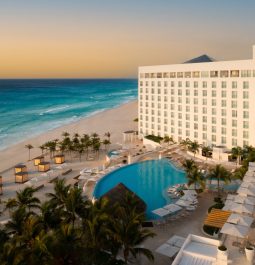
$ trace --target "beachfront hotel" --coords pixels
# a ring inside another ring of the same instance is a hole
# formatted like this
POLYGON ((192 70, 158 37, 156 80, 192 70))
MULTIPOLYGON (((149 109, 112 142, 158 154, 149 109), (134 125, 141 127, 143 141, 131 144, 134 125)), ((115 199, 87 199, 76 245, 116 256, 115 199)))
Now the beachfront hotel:
POLYGON ((181 64, 150 66, 145 66, 139 67, 139 135, 141 138, 147 135, 154 135, 164 137, 165 135, 172 136, 176 142, 188 138, 191 140, 207 146, 224 146, 227 148, 231 148, 235 146, 255 145, 255 46, 253 46, 253 59, 248 60, 228 61, 216 61, 205 55, 196 58, 181 64))

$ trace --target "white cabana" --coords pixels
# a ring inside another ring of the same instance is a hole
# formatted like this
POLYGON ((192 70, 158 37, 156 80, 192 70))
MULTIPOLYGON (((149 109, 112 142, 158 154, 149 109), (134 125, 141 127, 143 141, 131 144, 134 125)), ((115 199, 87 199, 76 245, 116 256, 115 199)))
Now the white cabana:
POLYGON ((241 238, 245 238, 248 235, 249 229, 247 226, 238 225, 227 223, 226 222, 220 231, 220 233, 241 238))
POLYGON ((175 204, 169 204, 163 207, 163 209, 165 209, 171 213, 173 213, 181 210, 182 208, 179 206, 175 204))
POLYGON ((227 223, 235 224, 245 226, 250 227, 254 219, 252 217, 246 216, 240 214, 232 213, 227 220, 227 223))
POLYGON ((255 197, 255 191, 254 189, 250 189, 239 187, 237 191, 237 193, 244 196, 248 196, 249 195, 255 197))
POLYGON ((162 217, 166 216, 170 214, 170 211, 167 210, 163 208, 159 208, 152 211, 152 213, 153 213, 161 217, 162 217))
POLYGON ((254 207, 255 203, 255 197, 247 196, 236 195, 233 200, 233 202, 237 203, 246 204, 253 205, 254 207))
POLYGON ((252 205, 244 204, 234 203, 234 201, 231 205, 231 203, 227 205, 226 204, 223 208, 223 210, 227 210, 238 213, 245 213, 252 214, 253 212, 254 207, 252 205))

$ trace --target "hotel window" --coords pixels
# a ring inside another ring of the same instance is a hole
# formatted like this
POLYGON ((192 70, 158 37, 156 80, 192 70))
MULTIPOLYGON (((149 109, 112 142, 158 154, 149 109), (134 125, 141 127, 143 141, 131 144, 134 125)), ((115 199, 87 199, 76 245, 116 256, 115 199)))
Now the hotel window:
POLYGON ((186 98, 186 104, 190 104, 190 98, 186 98))
POLYGON ((158 125, 158 130, 161 130, 161 125, 158 125))
POLYGON ((168 101, 168 97, 166 96, 164 96, 164 102, 167 102, 168 101))
POLYGON ((164 109, 167 109, 168 107, 168 105, 166 104, 164 104, 164 109))
POLYGON ((178 113, 178 119, 182 119, 182 113, 178 113))
POLYGON ((207 135, 208 134, 204 133, 202 135, 203 140, 206 140, 207 139, 207 135))
POLYGON ((198 99, 196 98, 194 98, 193 101, 195 105, 198 104, 198 99))
POLYGON ((186 120, 190 120, 190 114, 186 114, 186 120))
POLYGON ((237 139, 232 139, 232 146, 237 146, 237 139))
POLYGON ((212 106, 216 106, 216 99, 212 99, 212 106))
POLYGON ((227 82, 226 81, 222 81, 221 86, 222 88, 226 88, 227 86, 227 82))
POLYGON ((183 72, 177 72, 177 78, 183 78, 183 72))
POLYGON ((243 114, 243 118, 245 119, 249 119, 249 111, 244 111, 243 114))
POLYGON ((161 108, 161 104, 159 102, 158 104, 158 108, 161 108))
POLYGON ((203 107, 203 114, 207 114, 207 108, 205 107, 203 107))
POLYGON ((194 121, 198 121, 198 115, 194 115, 194 121))
POLYGON ((241 77, 251 77, 251 70, 242 70, 241 73, 241 77))
POLYGON ((198 96, 198 90, 194 90, 194 96, 198 96))
POLYGON ((212 97, 216 97, 216 90, 212 90, 212 97))
POLYGON ((221 137, 221 142, 222 144, 226 144, 226 137, 221 137))
POLYGON ((194 123, 194 128, 195 130, 198 129, 198 124, 196 123, 194 123))
POLYGON ((221 93, 221 97, 225 98, 227 94, 226 90, 222 90, 221 93))
POLYGON ((237 110, 232 110, 232 117, 236 118, 237 116, 237 110))
POLYGON ((249 146, 249 142, 245 140, 243 142, 243 146, 249 146))
POLYGON ((243 131, 243 137, 244 139, 248 139, 249 137, 249 132, 247 131, 243 131))
POLYGON ((218 77, 218 71, 211 71, 210 73, 210 77, 218 77))
POLYGON ((206 123, 207 123, 207 116, 203 116, 202 119, 203 122, 206 123))
POLYGON ((141 86, 140 91, 140 93, 143 93, 143 88, 141 86))
POLYGON ((231 101, 231 107, 233 108, 237 108, 237 101, 231 101))
POLYGON ((231 70, 230 72, 230 76, 233 77, 239 77, 239 70, 231 70))
POLYGON ((248 129, 249 128, 249 124, 248 121, 243 121, 243 127, 244 129, 248 129))
POLYGON ((203 99, 202 102, 203 105, 207 105, 207 99, 203 99))
POLYGON ((235 89, 237 88, 237 82, 236 81, 232 81, 232 88, 235 89))
POLYGON ((232 91, 232 98, 236 99, 237 97, 237 91, 232 91))
POLYGON ((216 126, 212 126, 212 133, 216 133, 216 126))
POLYGON ((191 72, 185 72, 185 78, 191 78, 191 72))
POLYGON ((165 89, 164 90, 164 94, 167 94, 167 91, 169 90, 165 89))
POLYGON ((227 128, 223 127, 221 129, 221 134, 226 135, 226 129, 227 128))
POLYGON ((181 135, 182 135, 182 129, 178 129, 178 134, 181 135))
POLYGON ((169 78, 169 73, 163 73, 163 77, 165 78, 169 78))
POLYGON ((198 132, 196 130, 194 133, 194 138, 198 138, 198 132))
POLYGON ((212 88, 216 88, 216 82, 214 80, 212 83, 212 88))
POLYGON ((229 76, 229 72, 225 70, 224 71, 220 71, 220 76, 221 78, 225 78, 229 76))
POLYGON ((226 100, 221 100, 221 107, 226 107, 226 100))
POLYGON ((232 129, 232 136, 235 136, 236 138, 237 134, 237 129, 232 129))
POLYGON ((175 98, 173 97, 171 97, 171 101, 172 103, 175 102, 175 98))
POLYGON ((174 118, 175 117, 175 113, 173 112, 171 112, 171 118, 174 118))
POLYGON ((143 81, 140 81, 140 86, 143 86, 143 81))
POLYGON ((203 90, 203 92, 202 92, 204 97, 208 96, 207 95, 207 90, 203 90))
POLYGON ((174 81, 171 81, 171 87, 174 87, 175 85, 174 81))
POLYGON ((167 132, 168 130, 167 126, 164 126, 164 131, 167 132))
POLYGON ((186 92, 186 96, 190 96, 190 90, 187 89, 186 92))
POLYGON ((186 81, 186 87, 190 87, 190 82, 188 81, 186 81))
POLYGON ((158 101, 161 101, 161 96, 158 96, 158 101))
POLYGON ((182 90, 180 89, 178 89, 178 95, 181 96, 182 94, 182 90))
POLYGON ((194 73, 193 71, 193 78, 199 78, 200 76, 200 72, 199 71, 195 71, 194 73))
POLYGON ((207 131, 207 125, 205 124, 203 124, 202 129, 203 131, 207 131))
POLYGON ((249 82, 248 81, 244 81, 243 84, 243 89, 249 89, 249 82))
POLYGON ((243 109, 248 109, 249 107, 249 102, 247 101, 243 101, 243 109))
POLYGON ((161 123, 161 119, 159 117, 158 119, 158 123, 161 123))
POLYGON ((196 106, 194 106, 194 113, 198 113, 198 107, 196 106))
POLYGON ((212 108, 212 115, 216 115, 217 114, 216 109, 217 108, 212 108))
POLYGON ((148 86, 149 84, 148 80, 147 82, 146 80, 145 85, 148 86))
POLYGON ((157 92, 159 94, 161 94, 161 89, 158 89, 157 92))
POLYGON ((176 73, 175 72, 171 72, 170 74, 170 78, 175 78, 176 77, 176 73))
POLYGON ((151 115, 154 115, 155 113, 155 111, 153 110, 151 110, 151 115))
POLYGON ((221 120, 221 125, 226 125, 226 120, 227 119, 223 118, 221 120))
POLYGON ((182 98, 180 97, 178 97, 178 103, 182 103, 182 98))
POLYGON ((153 90, 152 88, 151 93, 154 94, 155 92, 154 88, 153 90))
POLYGON ((186 122, 186 128, 190 128, 190 123, 188 122, 186 122))
POLYGON ((171 133, 174 134, 175 132, 175 130, 172 126, 171 128, 171 133))
POLYGON ((247 91, 243 91, 243 99, 248 99, 249 97, 249 92, 247 91))
MULTIPOLYGON (((153 117, 151 117, 151 121, 154 122, 155 120, 155 118, 153 117)), ((145 120, 148 121, 148 119, 145 120)))
POLYGON ((216 142, 216 135, 212 135, 212 141, 215 142, 216 142))
POLYGON ((221 116, 226 116, 227 113, 226 109, 221 109, 221 116))
POLYGON ((237 120, 232 120, 232 127, 237 127, 237 120))
POLYGON ((157 73, 157 78, 162 78, 162 73, 157 73))
POLYGON ((151 78, 156 78, 156 73, 151 73, 150 76, 151 74, 151 78))
POLYGON ((209 72, 207 71, 202 71, 201 73, 201 77, 205 78, 209 77, 209 72))
POLYGON ((178 111, 182 111, 182 106, 180 105, 178 105, 178 111))
POLYGON ((167 87, 168 86, 168 82, 166 81, 164 81, 164 87, 167 87))
POLYGON ((188 130, 186 130, 186 136, 189 137, 190 135, 190 131, 188 130))
POLYGON ((207 88, 207 82, 205 81, 203 81, 202 86, 203 88, 207 88))
POLYGON ((174 91, 175 93, 174 89, 171 89, 171 95, 174 95, 175 94, 174 91))
POLYGON ((171 125, 174 126, 175 122, 174 124, 174 120, 171 120, 171 125))
POLYGON ((194 88, 198 88, 198 82, 196 80, 194 83, 194 88))

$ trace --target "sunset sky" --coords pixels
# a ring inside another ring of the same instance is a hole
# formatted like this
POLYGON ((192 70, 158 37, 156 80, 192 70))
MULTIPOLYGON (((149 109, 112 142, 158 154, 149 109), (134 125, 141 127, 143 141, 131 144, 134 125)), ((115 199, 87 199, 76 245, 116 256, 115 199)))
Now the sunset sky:
POLYGON ((247 59, 252 57, 252 46, 255 42, 254 26, 255 22, 255 0, 217 0, 213 1, 198 0, 99 0, 12 0, 10 1, 0 1, 0 78, 62 78, 129 77, 136 77, 138 66, 145 65, 179 63, 191 58, 205 53, 219 60, 247 59))

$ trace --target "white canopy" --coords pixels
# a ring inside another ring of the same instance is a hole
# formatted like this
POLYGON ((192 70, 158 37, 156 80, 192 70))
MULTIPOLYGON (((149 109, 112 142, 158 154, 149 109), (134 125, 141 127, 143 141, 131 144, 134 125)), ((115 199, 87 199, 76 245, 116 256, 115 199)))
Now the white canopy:
POLYGON ((248 195, 253 196, 255 197, 255 190, 254 189, 250 189, 239 187, 237 191, 238 194, 246 196, 248 195))
POLYGON ((163 207, 163 209, 165 209, 169 211, 171 213, 177 212, 178 211, 182 209, 181 207, 175 204, 169 204, 163 207))
POLYGON ((237 224, 240 225, 250 227, 254 219, 252 217, 246 216, 240 214, 232 213, 227 220, 227 223, 237 224))
POLYGON ((163 208, 159 208, 154 210, 151 212, 161 217, 163 217, 168 215, 171 213, 169 211, 163 208))
POLYGON ((221 233, 229 235, 234 236, 241 238, 245 238, 248 233, 249 229, 247 226, 238 225, 227 223, 226 222, 220 231, 220 233, 221 233))
POLYGON ((245 204, 241 204, 233 202, 233 203, 228 204, 224 206, 223 210, 227 210, 238 213, 245 213, 252 214, 253 212, 254 207, 251 205, 245 204))

